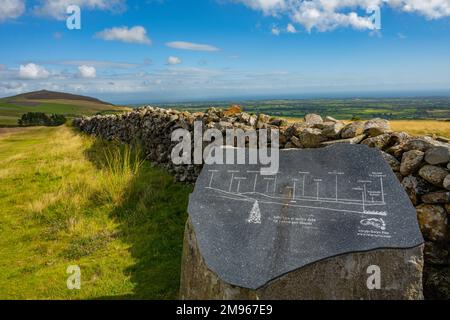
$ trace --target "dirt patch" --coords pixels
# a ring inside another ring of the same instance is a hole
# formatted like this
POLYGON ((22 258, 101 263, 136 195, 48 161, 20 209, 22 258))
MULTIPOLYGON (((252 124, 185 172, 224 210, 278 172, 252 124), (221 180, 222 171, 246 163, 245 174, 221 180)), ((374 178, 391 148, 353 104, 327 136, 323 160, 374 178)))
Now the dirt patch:
POLYGON ((28 106, 31 107, 36 107, 40 105, 41 104, 40 102, 36 102, 23 100, 9 100, 5 102, 12 105, 28 106))
POLYGON ((24 130, 24 128, 19 127, 5 128, 1 128, 0 126, 0 135, 8 133, 12 133, 19 132, 24 130))

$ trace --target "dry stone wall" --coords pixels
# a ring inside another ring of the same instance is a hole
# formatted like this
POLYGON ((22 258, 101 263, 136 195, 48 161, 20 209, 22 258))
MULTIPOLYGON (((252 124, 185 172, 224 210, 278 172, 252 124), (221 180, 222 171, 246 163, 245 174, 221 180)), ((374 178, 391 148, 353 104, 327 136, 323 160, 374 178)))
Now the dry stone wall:
POLYGON ((212 108, 205 112, 193 113, 150 107, 143 107, 130 112, 118 115, 97 116, 75 119, 73 125, 85 133, 109 140, 118 140, 124 143, 139 143, 148 160, 167 169, 179 182, 194 183, 201 170, 201 165, 174 165, 171 161, 171 150, 178 143, 171 141, 172 131, 182 128, 193 132, 195 121, 202 121, 204 129, 214 128, 224 132, 228 129, 256 130, 263 129, 278 129, 280 133, 280 148, 315 148, 324 147, 337 143, 362 144, 379 149, 395 173, 416 208, 420 226, 426 242, 425 249, 425 264, 424 281, 425 297, 432 299, 450 299, 450 230, 448 222, 450 211, 450 148, 449 139, 441 137, 419 136, 412 136, 404 132, 392 132, 388 121, 381 119, 346 124, 330 117, 323 118, 314 114, 306 115, 305 121, 289 124, 285 120, 271 117, 263 114, 257 115, 242 112, 239 106, 233 106, 225 111, 212 108))

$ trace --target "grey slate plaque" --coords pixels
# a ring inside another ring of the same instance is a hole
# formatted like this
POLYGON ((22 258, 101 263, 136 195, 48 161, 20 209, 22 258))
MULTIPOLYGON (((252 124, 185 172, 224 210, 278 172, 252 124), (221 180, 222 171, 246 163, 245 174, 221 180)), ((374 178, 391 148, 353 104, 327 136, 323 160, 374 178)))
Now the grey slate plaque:
POLYGON ((361 145, 336 145, 321 149, 280 150, 280 170, 276 175, 262 176, 258 165, 205 165, 190 198, 188 211, 193 224, 200 250, 208 267, 227 283, 245 288, 256 289, 285 274, 312 263, 341 254, 387 248, 414 248, 424 243, 419 229, 415 209, 390 168, 377 150, 361 145))

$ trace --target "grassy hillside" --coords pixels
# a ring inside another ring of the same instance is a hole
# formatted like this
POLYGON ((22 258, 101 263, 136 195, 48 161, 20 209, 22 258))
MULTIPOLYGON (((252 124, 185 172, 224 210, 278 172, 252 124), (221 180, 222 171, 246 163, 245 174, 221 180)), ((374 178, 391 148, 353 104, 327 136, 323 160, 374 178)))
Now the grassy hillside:
POLYGON ((56 128, 1 129, 0 134, 0 285, 0 299, 89 299, 106 298, 161 299, 176 298, 179 285, 180 264, 183 232, 188 198, 191 188, 173 182, 173 178, 163 171, 151 167, 128 149, 77 134, 70 128, 64 126, 56 128), (69 265, 78 265, 81 269, 81 290, 69 291, 66 285, 67 276, 66 270, 69 265))
POLYGON ((45 91, 39 91, 6 98, 0 99, 0 127, 17 126, 17 120, 24 114, 30 112, 41 112, 49 114, 62 114, 69 118, 80 115, 89 115, 120 112, 128 109, 117 106, 98 100, 94 98, 55 92, 45 91))

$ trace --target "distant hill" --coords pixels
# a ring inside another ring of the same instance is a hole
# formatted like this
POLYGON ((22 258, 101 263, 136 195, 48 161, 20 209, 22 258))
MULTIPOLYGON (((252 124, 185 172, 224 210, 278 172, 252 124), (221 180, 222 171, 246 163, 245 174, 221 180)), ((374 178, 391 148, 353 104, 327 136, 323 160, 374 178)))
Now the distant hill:
POLYGON ((118 113, 126 111, 131 109, 125 107, 117 106, 107 102, 102 101, 96 98, 68 93, 41 90, 17 95, 0 99, 0 127, 11 126, 16 126, 19 118, 24 114, 30 112, 42 112, 48 114, 62 114, 69 118, 84 115, 106 114, 111 113, 118 113))
POLYGON ((21 94, 4 99, 9 100, 19 100, 23 99, 30 100, 70 100, 85 101, 102 104, 109 105, 113 105, 113 104, 102 101, 96 98, 86 96, 78 95, 67 93, 50 91, 46 90, 37 91, 21 94))

